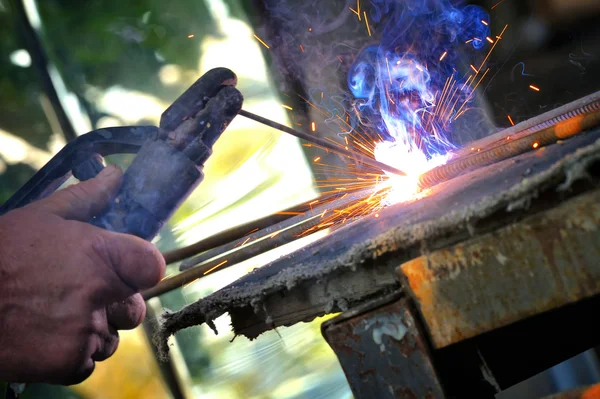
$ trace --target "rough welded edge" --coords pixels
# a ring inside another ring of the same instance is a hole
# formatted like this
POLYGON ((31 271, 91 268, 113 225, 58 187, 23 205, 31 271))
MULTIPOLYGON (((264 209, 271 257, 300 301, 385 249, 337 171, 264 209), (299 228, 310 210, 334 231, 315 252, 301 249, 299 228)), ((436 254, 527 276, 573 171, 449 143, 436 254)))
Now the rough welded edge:
MULTIPOLYGON (((544 171, 523 180, 501 194, 494 197, 486 197, 460 211, 455 211, 435 220, 412 225, 400 225, 362 243, 351 247, 338 257, 330 260, 317 269, 305 270, 285 269, 261 284, 246 284, 242 286, 232 286, 208 296, 176 312, 165 312, 162 317, 161 327, 156 336, 157 344, 163 358, 168 356, 168 338, 179 330, 204 323, 208 325, 217 333, 213 320, 234 308, 247 308, 250 303, 254 309, 259 308, 268 296, 276 292, 289 291, 300 284, 304 285, 325 278, 333 273, 345 271, 355 271, 359 265, 382 256, 451 234, 458 231, 470 230, 470 226, 476 222, 492 215, 503 208, 508 212, 515 211, 525 207, 543 191, 554 187, 556 191, 566 190, 576 181, 582 179, 591 179, 586 170, 591 163, 600 161, 600 139, 592 144, 568 154, 544 171)), ((234 323, 233 327, 235 335, 240 334, 234 323)), ((276 325, 265 325, 264 332, 276 325)), ((346 298, 331 298, 331 300, 341 300, 346 298)), ((351 224, 342 229, 352 228, 351 224)), ((323 314, 326 310, 324 305, 323 314)))

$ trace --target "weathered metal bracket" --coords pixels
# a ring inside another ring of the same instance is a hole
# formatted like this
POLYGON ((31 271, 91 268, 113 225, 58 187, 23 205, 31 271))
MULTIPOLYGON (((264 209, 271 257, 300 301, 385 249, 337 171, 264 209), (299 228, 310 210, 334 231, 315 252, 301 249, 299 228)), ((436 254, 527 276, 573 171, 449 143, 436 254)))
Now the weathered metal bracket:
POLYGON ((408 299, 398 293, 369 302, 346 312, 322 324, 322 334, 335 352, 345 373, 355 398, 416 398, 445 399, 440 382, 436 374, 426 338, 415 310, 408 299))

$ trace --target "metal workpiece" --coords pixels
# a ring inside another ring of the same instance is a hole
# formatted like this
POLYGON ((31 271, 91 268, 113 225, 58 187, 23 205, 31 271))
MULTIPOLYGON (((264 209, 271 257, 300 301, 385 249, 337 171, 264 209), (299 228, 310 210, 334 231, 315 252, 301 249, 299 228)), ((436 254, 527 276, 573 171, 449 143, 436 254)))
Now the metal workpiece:
POLYGON ((515 125, 498 131, 490 135, 470 143, 463 148, 459 149, 453 153, 453 159, 459 158, 471 154, 478 149, 488 149, 499 145, 505 143, 508 136, 512 139, 518 139, 565 121, 573 117, 582 115, 591 112, 600 108, 600 92, 595 92, 591 94, 526 120, 515 125))
MULTIPOLYGON (((518 134, 512 137, 508 136, 500 143, 492 143, 489 148, 478 148, 470 154, 466 154, 447 163, 432 169, 419 177, 419 185, 423 188, 427 188, 451 179, 472 170, 496 163, 502 160, 511 158, 534 149, 541 148, 598 126, 600 122, 600 100, 567 114, 573 116, 556 117, 556 122, 540 130, 527 134, 518 134)), ((473 151, 481 144, 476 142, 471 144, 473 151)))
POLYGON ((411 305, 409 300, 398 293, 368 302, 349 310, 322 324, 322 334, 337 356, 356 399, 378 398, 411 399, 421 398, 428 399, 446 399, 435 371, 433 362, 424 331, 420 326, 417 314, 411 305))
POLYGON ((600 191, 596 190, 573 198, 555 207, 490 233, 478 236, 459 244, 432 252, 405 263, 399 269, 401 277, 406 280, 406 286, 422 314, 435 347, 440 348, 487 332, 531 316, 600 294, 600 269, 597 264, 600 257, 600 191))
POLYGON ((593 190, 598 184, 598 168, 594 167, 600 159, 600 131, 591 131, 564 141, 470 173, 436 186, 418 200, 391 206, 379 212, 379 218, 366 217, 340 228, 331 234, 291 254, 255 270, 232 284, 187 306, 178 312, 170 313, 162 331, 161 340, 183 328, 213 320, 224 313, 231 314, 234 333, 252 338, 276 327, 311 320, 314 316, 345 309, 338 303, 350 307, 399 287, 398 276, 395 270, 398 266, 429 252, 454 245, 478 235, 485 234, 548 209, 579 193, 593 190), (339 282, 340 289, 326 289, 339 282), (342 281, 351 285, 344 289, 342 281), (320 291, 315 288, 320 286, 326 287, 320 291))

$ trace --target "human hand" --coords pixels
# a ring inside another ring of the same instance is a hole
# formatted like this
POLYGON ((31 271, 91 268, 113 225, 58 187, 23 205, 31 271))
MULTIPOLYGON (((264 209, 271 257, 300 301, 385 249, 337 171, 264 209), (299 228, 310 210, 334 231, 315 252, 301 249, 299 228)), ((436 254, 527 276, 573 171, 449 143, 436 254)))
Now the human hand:
POLYGON ((164 259, 154 245, 135 236, 106 231, 87 223, 94 215, 99 214, 115 196, 122 181, 122 172, 118 167, 108 166, 95 178, 63 189, 46 198, 0 216, 0 381, 43 382, 68 385, 82 382, 93 372, 96 361, 105 360, 115 352, 119 341, 117 329, 134 329, 145 317, 146 307, 139 291, 154 286, 162 279, 165 269, 164 259))

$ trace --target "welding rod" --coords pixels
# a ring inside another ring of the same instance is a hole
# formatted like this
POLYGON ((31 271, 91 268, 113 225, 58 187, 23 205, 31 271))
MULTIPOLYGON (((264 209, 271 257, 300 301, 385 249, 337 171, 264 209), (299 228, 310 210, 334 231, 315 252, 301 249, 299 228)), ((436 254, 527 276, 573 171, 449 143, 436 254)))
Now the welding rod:
MULTIPOLYGON (((218 247, 244 237, 254 232, 282 222, 287 219, 304 213, 309 209, 309 205, 304 203, 281 211, 247 223, 233 227, 203 239, 190 245, 163 253, 163 256, 167 265, 173 263, 178 262, 214 248, 218 247)), ((327 200, 328 196, 316 198, 321 203, 327 200)))
MULTIPOLYGON (((145 300, 152 298, 182 287, 187 284, 211 274, 214 271, 219 271, 238 264, 241 262, 296 240, 305 231, 319 225, 322 221, 320 215, 326 210, 342 208, 353 202, 366 198, 373 194, 371 189, 365 189, 314 208, 301 215, 296 216, 248 235, 245 239, 232 242, 213 249, 185 262, 189 268, 174 276, 163 279, 160 283, 141 293, 145 300)), ((322 230, 317 228, 309 234, 322 230)))
POLYGON ((326 149, 338 154, 347 156, 353 158, 357 161, 365 164, 376 169, 378 169, 402 176, 406 176, 406 173, 400 170, 378 161, 374 159, 354 151, 339 147, 317 136, 295 130, 284 125, 252 113, 242 109, 238 114, 268 126, 282 131, 326 149))

